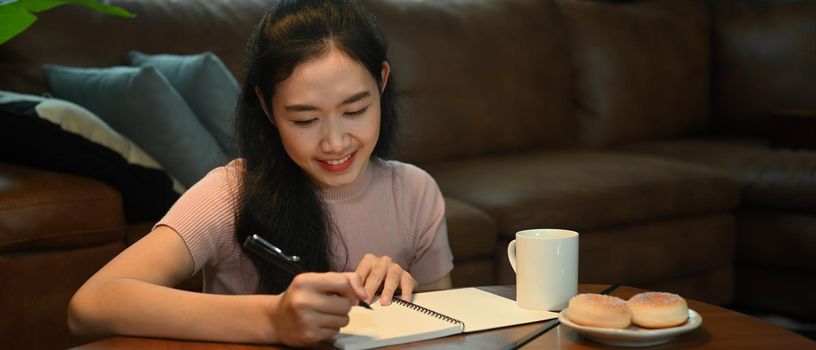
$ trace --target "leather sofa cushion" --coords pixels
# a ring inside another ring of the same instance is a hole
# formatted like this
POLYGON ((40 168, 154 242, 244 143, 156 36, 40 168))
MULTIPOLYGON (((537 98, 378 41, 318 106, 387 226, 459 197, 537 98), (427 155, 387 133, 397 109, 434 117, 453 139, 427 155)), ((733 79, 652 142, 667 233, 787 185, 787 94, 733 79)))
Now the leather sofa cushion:
POLYGON ((805 272, 789 269, 768 268, 747 266, 737 266, 735 273, 736 295, 736 301, 738 305, 746 305, 753 309, 768 310, 774 313, 787 315, 811 322, 816 320, 816 300, 812 297, 811 292, 816 289, 816 279, 811 272, 805 272))
POLYGON ((132 19, 125 19, 104 14, 79 6, 63 6, 37 14, 39 20, 25 32, 0 47, 0 53, 3 63, 0 67, 0 89, 37 94, 47 91, 41 67, 45 63, 71 66, 92 67, 105 67, 128 64, 128 51, 136 50, 150 54, 164 53, 177 54, 197 54, 208 49, 218 56, 235 76, 240 76, 246 40, 252 28, 271 4, 264 0, 220 1, 112 0, 108 4, 124 7, 137 15, 132 19))
POLYGON ((483 257, 490 257, 493 253, 493 247, 496 241, 497 234, 498 230, 496 221, 485 212, 459 200, 447 197, 445 197, 446 221, 448 229, 448 237, 452 252, 456 260, 483 257))
POLYGON ((128 223, 128 224, 125 230, 125 235, 124 240, 126 247, 131 245, 146 235, 151 232, 152 229, 156 222, 139 222, 137 223, 128 223))
POLYGON ((713 63, 717 66, 713 79, 715 121, 725 130, 740 131, 764 136, 768 123, 768 117, 779 109, 816 111, 816 86, 813 82, 816 75, 816 29, 813 22, 816 17, 816 0, 790 0, 786 1, 768 0, 712 0, 713 36, 713 63))
POLYGON ((454 288, 486 286, 495 285, 496 281, 494 275, 494 266, 491 259, 471 259, 455 262, 454 268, 451 272, 451 277, 454 288))
POLYGON ((120 194, 112 188, 98 181, 89 178, 0 163, 0 216, 0 252, 9 253, 21 250, 29 251, 34 250, 57 249, 89 246, 122 241, 124 237, 124 218, 120 194))
POLYGON ((572 116, 569 62, 569 55, 563 22, 556 6, 550 1, 505 0, 501 1, 366 1, 389 41, 389 54, 404 111, 406 141, 401 159, 413 162, 494 153, 530 148, 534 146, 574 144, 576 123, 572 116), (457 130, 456 138, 450 134, 451 130, 457 130), (511 123, 504 115, 512 115, 511 123))
POLYGON ((0 332, 4 349, 67 349, 90 341, 89 339, 72 335, 68 329, 66 316, 70 299, 79 288, 86 281, 105 264, 123 250, 123 243, 118 241, 98 246, 83 247, 78 249, 63 249, 47 252, 27 252, 23 254, 0 254, 0 280, 3 286, 0 290, 0 308, 3 314, 0 318, 0 332))
POLYGON ((668 157, 690 161, 721 169, 727 172, 743 186, 742 201, 747 206, 792 210, 809 213, 816 213, 816 179, 813 175, 816 171, 816 153, 809 151, 799 151, 783 149, 771 149, 764 141, 749 139, 691 139, 687 140, 645 142, 626 146, 625 151, 668 157))
POLYGON ((737 263, 746 266, 757 266, 805 271, 816 272, 816 260, 813 256, 816 251, 816 215, 799 213, 788 213, 776 211, 747 210, 737 212, 737 221, 739 235, 736 242, 737 250, 737 263))
POLYGON ((602 146, 629 141, 676 135, 703 128, 708 123, 710 54, 709 41, 710 29, 706 3, 701 0, 602 1, 558 0, 570 32, 577 113, 580 123, 580 140, 583 145, 602 146))
POLYGON ((588 151, 551 151, 498 157, 424 164, 424 168, 434 177, 445 195, 465 201, 487 212, 497 220, 500 236, 512 238, 515 232, 522 229, 550 227, 572 229, 582 231, 697 214, 725 212, 735 207, 739 197, 739 186, 725 174, 695 164, 632 154, 588 151))
POLYGON ((645 283, 637 286, 648 290, 659 291, 670 291, 690 299, 701 301, 711 304, 718 305, 728 305, 732 303, 736 289, 734 284, 734 268, 732 264, 718 266, 713 266, 705 271, 692 275, 677 277, 672 277, 649 283, 645 283))
POLYGON ((670 220, 656 221, 640 225, 589 231, 581 234, 580 280, 595 283, 624 283, 630 285, 641 285, 663 280, 670 276, 680 277, 698 274, 719 266, 732 266, 735 254, 735 220, 729 213, 701 215, 670 220), (614 281, 609 278, 618 278, 623 280, 614 281))

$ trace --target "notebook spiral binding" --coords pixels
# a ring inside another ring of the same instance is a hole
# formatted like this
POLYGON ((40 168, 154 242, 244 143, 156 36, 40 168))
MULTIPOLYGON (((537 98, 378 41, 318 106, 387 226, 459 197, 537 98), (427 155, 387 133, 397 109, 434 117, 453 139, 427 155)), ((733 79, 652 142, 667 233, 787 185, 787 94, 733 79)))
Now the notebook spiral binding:
POLYGON ((421 306, 405 300, 395 297, 394 296, 393 301, 401 305, 439 319, 452 323, 460 325, 464 330, 466 325, 462 321, 421 306))

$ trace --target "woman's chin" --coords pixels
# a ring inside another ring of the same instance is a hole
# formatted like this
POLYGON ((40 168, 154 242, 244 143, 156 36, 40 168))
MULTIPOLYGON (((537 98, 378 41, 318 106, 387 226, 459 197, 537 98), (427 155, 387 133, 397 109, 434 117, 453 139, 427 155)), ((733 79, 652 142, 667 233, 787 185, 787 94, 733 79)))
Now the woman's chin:
POLYGON ((319 184, 326 187, 340 187, 348 185, 354 183, 359 176, 360 170, 350 168, 340 173, 335 173, 326 171, 322 169, 318 176, 313 176, 313 179, 319 184))

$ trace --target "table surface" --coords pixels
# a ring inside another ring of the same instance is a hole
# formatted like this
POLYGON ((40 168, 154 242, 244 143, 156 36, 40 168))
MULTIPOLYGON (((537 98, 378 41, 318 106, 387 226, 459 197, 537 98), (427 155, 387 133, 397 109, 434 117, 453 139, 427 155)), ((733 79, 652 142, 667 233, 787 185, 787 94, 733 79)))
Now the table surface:
MULTIPOLYGON (((816 349, 816 342, 798 334, 750 316, 720 307, 688 299, 688 306, 702 316, 703 322, 700 327, 690 332, 678 336, 667 343, 649 348, 664 349, 691 349, 695 348, 716 349, 816 349)), ((390 349, 499 349, 539 329, 549 321, 446 337, 432 340, 390 347, 390 349)), ((168 349, 188 349, 207 350, 220 349, 239 350, 262 349, 282 349, 286 347, 188 341, 132 337, 114 337, 97 341, 74 348, 73 350, 168 349)), ((568 327, 559 325, 523 346, 522 349, 614 349, 616 348, 587 340, 568 327)), ((515 286, 491 286, 479 288, 509 298, 515 299, 515 286)), ((610 294, 626 299, 644 290, 626 286, 622 286, 610 294)), ((605 285, 580 285, 579 291, 585 293, 597 293, 608 287, 605 285)), ((320 344, 319 349, 334 349, 330 345, 320 344)))

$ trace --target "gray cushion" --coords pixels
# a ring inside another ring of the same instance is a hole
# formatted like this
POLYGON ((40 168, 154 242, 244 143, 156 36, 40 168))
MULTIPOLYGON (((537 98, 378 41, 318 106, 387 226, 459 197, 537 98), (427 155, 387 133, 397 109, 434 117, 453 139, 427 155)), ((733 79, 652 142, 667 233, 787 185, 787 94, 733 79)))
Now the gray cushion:
POLYGON ((225 164, 228 159, 217 143, 198 120, 190 108, 162 75, 153 68, 116 67, 108 68, 78 68, 50 65, 44 65, 44 71, 53 96, 79 104, 97 115, 114 129, 133 141, 153 157, 172 175, 188 188, 214 167, 225 164))
POLYGON ((237 81, 216 55, 210 52, 194 55, 188 55, 184 56, 163 54, 159 55, 149 55, 133 50, 129 55, 132 66, 153 66, 162 73, 187 103, 202 123, 209 131, 224 151, 228 154, 232 154, 233 144, 234 114, 239 90, 237 81))

